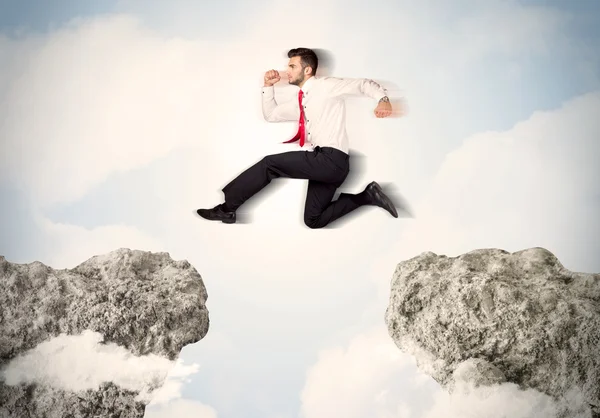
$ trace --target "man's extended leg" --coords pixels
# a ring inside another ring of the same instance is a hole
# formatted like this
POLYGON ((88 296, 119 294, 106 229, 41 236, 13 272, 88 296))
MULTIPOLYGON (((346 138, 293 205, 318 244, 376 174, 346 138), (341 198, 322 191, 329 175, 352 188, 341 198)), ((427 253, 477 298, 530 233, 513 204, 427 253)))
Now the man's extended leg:
POLYGON ((330 162, 319 152, 297 151, 291 151, 267 156, 243 172, 223 188, 226 206, 233 211, 237 210, 242 204, 269 184, 272 179, 282 177, 313 180, 331 183, 337 183, 345 177, 344 173, 334 168, 330 162))
POLYGON ((326 183, 341 184, 347 174, 347 170, 343 170, 334 164, 331 159, 324 155, 319 149, 314 152, 304 151, 293 151, 267 156, 243 172, 223 188, 225 202, 211 209, 198 209, 198 214, 208 220, 220 220, 227 223, 235 223, 235 211, 245 202, 269 184, 272 179, 281 177, 314 180, 326 183))

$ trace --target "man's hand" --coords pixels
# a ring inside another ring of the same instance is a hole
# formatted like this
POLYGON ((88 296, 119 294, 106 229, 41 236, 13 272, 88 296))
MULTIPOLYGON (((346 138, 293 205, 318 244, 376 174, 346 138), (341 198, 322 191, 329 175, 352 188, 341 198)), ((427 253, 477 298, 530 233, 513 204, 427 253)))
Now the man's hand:
POLYGON ((380 100, 377 106, 374 111, 375 114, 377 118, 384 118, 390 116, 392 113, 392 107, 387 97, 384 97, 384 98, 380 100))
POLYGON ((278 71, 274 70, 270 70, 265 73, 264 78, 264 86, 267 87, 272 86, 278 82, 279 82, 281 77, 280 76, 278 71))

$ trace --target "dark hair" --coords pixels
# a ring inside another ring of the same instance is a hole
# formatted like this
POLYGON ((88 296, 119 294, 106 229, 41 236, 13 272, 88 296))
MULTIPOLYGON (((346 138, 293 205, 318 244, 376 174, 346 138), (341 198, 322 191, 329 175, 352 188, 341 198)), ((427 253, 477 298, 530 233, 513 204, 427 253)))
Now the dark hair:
POLYGON ((302 70, 308 66, 312 68, 312 73, 311 75, 315 76, 318 66, 318 58, 315 52, 308 48, 297 48, 291 49, 288 53, 288 58, 296 57, 297 56, 301 57, 302 70))

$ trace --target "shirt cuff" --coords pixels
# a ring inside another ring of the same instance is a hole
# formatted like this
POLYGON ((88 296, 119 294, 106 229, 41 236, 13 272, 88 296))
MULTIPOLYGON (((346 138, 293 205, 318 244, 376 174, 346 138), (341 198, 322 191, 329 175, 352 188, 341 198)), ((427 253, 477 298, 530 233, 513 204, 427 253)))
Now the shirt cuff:
POLYGON ((269 86, 267 87, 263 86, 261 90, 263 95, 267 97, 267 98, 273 96, 274 96, 274 86, 269 86))

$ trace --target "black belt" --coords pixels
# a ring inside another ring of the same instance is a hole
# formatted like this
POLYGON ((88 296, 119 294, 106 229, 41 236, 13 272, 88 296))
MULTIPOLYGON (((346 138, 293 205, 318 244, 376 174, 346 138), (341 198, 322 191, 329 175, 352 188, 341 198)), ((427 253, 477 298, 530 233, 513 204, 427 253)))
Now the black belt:
POLYGON ((315 152, 322 152, 338 156, 347 160, 348 160, 349 156, 349 155, 342 151, 336 148, 330 147, 324 147, 316 146, 314 149, 315 152))

